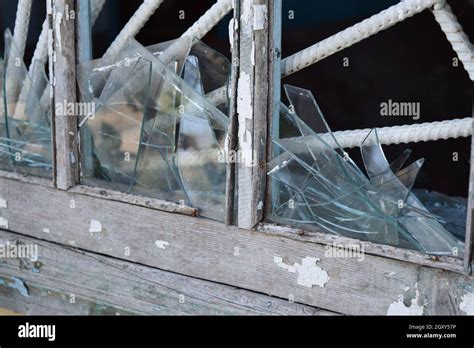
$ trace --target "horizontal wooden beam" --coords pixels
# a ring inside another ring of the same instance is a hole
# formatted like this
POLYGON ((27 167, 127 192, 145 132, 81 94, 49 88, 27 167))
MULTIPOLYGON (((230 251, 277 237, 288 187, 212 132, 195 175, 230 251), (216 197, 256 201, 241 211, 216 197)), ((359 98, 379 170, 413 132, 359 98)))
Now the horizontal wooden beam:
POLYGON ((308 231, 293 227, 281 226, 271 223, 262 223, 257 226, 257 230, 266 233, 287 238, 324 245, 355 245, 364 250, 364 253, 403 261, 435 268, 447 270, 460 273, 464 273, 463 262, 461 258, 442 256, 429 255, 415 250, 404 249, 382 244, 378 244, 322 232, 308 231))
POLYGON ((153 209, 165 211, 173 213, 178 213, 193 216, 198 216, 198 209, 183 204, 179 204, 159 199, 149 198, 145 197, 102 188, 79 185, 69 189, 69 192, 74 193, 103 198, 116 201, 142 206, 153 209))
POLYGON ((32 315, 117 315, 136 314, 159 315, 180 315, 184 314, 205 315, 325 315, 331 312, 300 304, 233 287, 188 277, 116 259, 82 251, 48 242, 3 231, 0 231, 0 244, 20 245, 38 245, 38 262, 33 262, 26 258, 18 259, 0 259, 0 306, 20 313, 32 315))
POLYGON ((472 309, 466 305, 473 296, 474 278, 462 274, 364 253, 357 255, 339 254, 328 245, 318 244, 301 238, 241 229, 206 219, 168 213, 129 204, 72 193, 6 179, 0 179, 0 198, 4 203, 0 211, 1 220, 11 231, 146 265, 192 277, 234 286, 344 314, 387 314, 396 311, 422 314, 462 314, 472 309))

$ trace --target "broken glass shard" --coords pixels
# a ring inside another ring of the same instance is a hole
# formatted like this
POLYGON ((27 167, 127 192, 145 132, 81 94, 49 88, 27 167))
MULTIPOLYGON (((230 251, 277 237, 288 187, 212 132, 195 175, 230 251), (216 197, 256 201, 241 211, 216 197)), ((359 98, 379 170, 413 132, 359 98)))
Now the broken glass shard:
POLYGON ((43 65, 33 62, 29 72, 26 67, 13 40, 11 33, 8 29, 4 34, 5 44, 5 57, 2 70, 2 117, 0 139, 0 165, 2 169, 21 173, 50 178, 52 174, 51 121, 49 103, 41 103, 48 85, 48 81, 43 65))
POLYGON ((205 81, 201 66, 202 62, 208 62, 211 50, 199 42, 193 43, 194 50, 187 50, 185 56, 177 56, 175 61, 165 65, 152 50, 131 39, 114 64, 97 61, 93 64, 86 63, 82 68, 84 87, 90 93, 88 98, 95 98, 96 108, 95 115, 81 121, 82 157, 83 165, 82 182, 96 186, 105 186, 117 190, 190 205, 199 209, 199 214, 216 220, 224 220, 224 206, 226 165, 218 159, 223 150, 228 118, 205 98, 206 89, 213 89, 216 85, 228 83, 217 75, 214 80, 205 81), (105 64, 108 68, 107 74, 101 74, 100 83, 91 83, 95 73, 85 68, 95 69, 105 64))
POLYGON ((403 168, 411 152, 406 150, 400 157, 390 164, 384 154, 375 129, 370 132, 360 146, 364 167, 366 174, 360 169, 339 144, 338 140, 331 131, 311 92, 300 88, 285 85, 285 91, 290 103, 288 108, 283 105, 281 109, 282 120, 290 129, 291 137, 274 139, 275 147, 275 156, 268 164, 268 173, 273 181, 273 209, 271 219, 277 222, 295 225, 307 229, 323 230, 332 233, 374 242, 419 250, 429 254, 459 256, 463 254, 464 245, 441 225, 438 218, 429 212, 411 191, 417 175, 423 163, 423 159, 414 162, 403 168), (302 118, 314 124, 314 129, 310 128, 302 118))

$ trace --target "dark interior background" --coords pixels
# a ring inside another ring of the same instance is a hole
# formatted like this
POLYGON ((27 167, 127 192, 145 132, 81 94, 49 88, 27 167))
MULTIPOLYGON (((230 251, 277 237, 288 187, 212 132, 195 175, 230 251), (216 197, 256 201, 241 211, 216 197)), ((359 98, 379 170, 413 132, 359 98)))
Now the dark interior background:
MULTIPOLYGON (((474 85, 469 79, 461 64, 453 68, 452 59, 456 56, 429 10, 420 14, 332 56, 302 71, 283 79, 284 83, 312 90, 332 130, 341 130, 389 126, 467 117, 471 115, 474 96, 474 85), (388 100, 421 102, 421 117, 417 122, 407 117, 380 117, 380 103, 388 100), (349 67, 342 66, 344 57, 349 58, 349 67)), ((398 2, 397 0, 283 0, 283 19, 282 56, 286 57, 374 14, 398 2), (289 19, 289 11, 294 11, 294 19, 289 19)), ((413 150, 412 161, 423 156, 426 160, 415 187, 438 191, 448 195, 467 196, 470 150, 470 137, 424 143, 384 146, 388 159, 393 159, 407 147, 413 150), (459 162, 452 162, 453 152, 459 153, 459 162)), ((216 1, 212 0, 188 1, 177 1, 165 0, 136 38, 144 45, 150 45, 178 37, 216 1), (179 19, 180 11, 184 11, 185 19, 179 19)), ((141 3, 137 0, 108 0, 93 29, 93 46, 94 59, 101 56, 141 3)), ((36 0, 34 4, 26 53, 27 65, 31 59, 45 16, 45 1, 36 0)), ((474 42, 474 0, 451 0, 450 3, 468 35, 474 42)), ((228 27, 229 15, 202 40, 229 57, 228 27)), ((17 2, 10 0, 0 0, 0 27, 13 29, 17 2)), ((358 149, 350 150, 351 157, 358 160, 358 149)), ((3 39, 0 39, 0 48, 3 53, 3 39)))

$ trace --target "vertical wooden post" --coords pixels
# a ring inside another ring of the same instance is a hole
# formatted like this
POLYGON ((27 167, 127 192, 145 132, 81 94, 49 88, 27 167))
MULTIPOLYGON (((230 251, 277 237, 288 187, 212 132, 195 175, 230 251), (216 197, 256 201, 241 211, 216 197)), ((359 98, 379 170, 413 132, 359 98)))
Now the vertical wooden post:
MULTIPOLYGON (((77 15, 76 26, 76 63, 79 64, 93 59, 92 46, 92 29, 93 23, 99 14, 93 15, 92 13, 91 0, 76 0, 76 11, 77 15)), ((92 142, 92 138, 89 132, 83 132, 79 135, 78 142, 82 143, 78 147, 79 156, 82 160, 81 165, 79 168, 78 180, 80 180, 81 174, 87 173, 91 173, 93 169, 92 142)), ((77 99, 79 100, 81 97, 78 92, 77 99)), ((80 123, 81 119, 80 118, 76 121, 80 123)), ((95 3, 96 7, 101 4, 95 3)))
MULTIPOLYGON (((472 274, 472 268, 474 249, 474 218, 473 220, 474 212, 474 148, 474 141, 471 136, 471 148, 470 177, 469 184, 468 201, 467 212, 466 235, 465 242, 464 265, 465 270, 468 274, 472 274)), ((473 122, 472 126, 474 132, 474 103, 473 106, 473 122)))
MULTIPOLYGON (((229 95, 229 120, 230 118, 227 140, 227 148, 229 152, 238 150, 238 138, 237 109, 237 92, 240 65, 239 60, 240 59, 239 54, 240 38, 239 33, 240 9, 240 0, 233 0, 233 17, 232 21, 229 25, 229 39, 231 43, 232 68, 229 95)), ((236 168, 235 161, 227 160, 226 193, 226 210, 225 225, 231 225, 234 221, 235 199, 235 186, 236 168)), ((229 154, 226 159, 230 159, 229 154)))
MULTIPOLYGON (((269 16, 273 20, 269 22, 270 38, 269 46, 270 48, 270 67, 269 80, 271 83, 269 86, 269 100, 268 123, 267 158, 269 161, 273 156, 274 147, 271 139, 280 137, 280 114, 281 92, 281 49, 282 27, 282 0, 270 0, 269 12, 269 16)), ((271 214, 274 195, 278 189, 277 185, 270 180, 267 175, 267 179, 265 206, 265 217, 271 214)))
POLYGON ((238 185, 238 227, 252 229, 263 216, 266 178, 267 124, 268 113, 269 77, 270 56, 269 51, 269 21, 273 20, 269 16, 269 0, 240 0, 240 20, 239 24, 240 38, 240 66, 237 93, 239 155, 237 179, 238 185))
POLYGON ((49 0, 50 4, 48 11, 50 27, 49 39, 50 43, 50 73, 53 93, 52 98, 52 112, 54 139, 55 184, 58 189, 67 190, 76 184, 78 180, 77 116, 78 115, 67 115, 66 109, 59 115, 56 108, 65 108, 69 105, 76 105, 76 91, 75 32, 75 0, 49 0))

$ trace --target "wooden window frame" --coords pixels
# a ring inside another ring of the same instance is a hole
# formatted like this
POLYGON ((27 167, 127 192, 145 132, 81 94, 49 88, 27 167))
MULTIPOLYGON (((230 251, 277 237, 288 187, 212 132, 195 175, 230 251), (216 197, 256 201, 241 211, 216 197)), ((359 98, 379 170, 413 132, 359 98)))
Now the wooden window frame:
MULTIPOLYGON (((460 307, 463 297, 474 292, 474 278, 470 277, 473 245, 473 188, 474 174, 471 160, 471 168, 465 261, 449 257, 436 257, 413 251, 322 233, 315 233, 260 221, 269 209, 269 189, 265 165, 271 153, 271 136, 278 133, 278 107, 280 100, 281 0, 234 0, 234 18, 238 23, 238 48, 232 52, 234 87, 231 92, 231 103, 235 108, 231 116, 233 145, 240 150, 250 150, 249 155, 257 166, 249 167, 242 163, 235 165, 235 178, 228 177, 228 193, 235 183, 238 187, 238 207, 237 226, 197 217, 196 209, 164 201, 79 184, 78 170, 79 154, 76 118, 53 117, 54 180, 48 180, 0 171, 0 198, 7 202, 7 207, 1 211, 1 216, 8 221, 8 230, 27 236, 154 267, 188 276, 238 287, 345 314, 386 314, 391 305, 403 298, 417 300, 425 314, 463 314, 460 307), (364 263, 350 258, 325 257, 326 252, 333 244, 360 245, 364 251, 364 263), (305 284, 300 279, 304 271, 318 275, 326 273, 328 280, 324 283, 305 284), (125 247, 130 251, 129 256, 124 253, 125 247), (93 227, 99 222, 100 231, 93 227), (166 247, 156 242, 166 242, 166 247)), ((86 60, 75 46, 83 47, 86 30, 78 22, 64 21, 57 25, 54 14, 67 8, 71 10, 84 0, 48 0, 51 35, 49 56, 53 107, 55 100, 77 101, 75 62, 86 60)), ((85 22, 82 4, 76 7, 80 12, 77 17, 85 22)))

